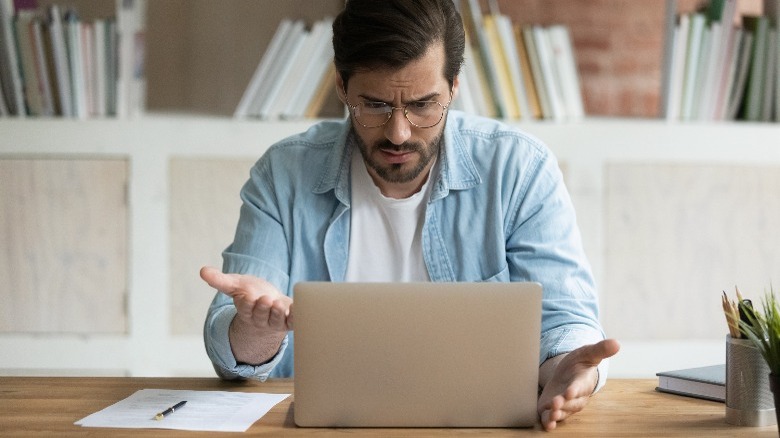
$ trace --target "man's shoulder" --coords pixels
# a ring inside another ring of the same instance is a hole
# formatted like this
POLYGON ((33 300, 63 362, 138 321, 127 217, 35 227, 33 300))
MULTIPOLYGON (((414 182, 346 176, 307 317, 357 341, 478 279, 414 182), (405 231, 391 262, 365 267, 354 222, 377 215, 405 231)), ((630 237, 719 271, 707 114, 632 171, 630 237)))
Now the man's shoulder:
POLYGON ((529 154, 540 156, 546 156, 552 154, 545 143, 535 136, 514 125, 495 119, 453 111, 452 115, 448 121, 453 129, 454 140, 473 153, 481 154, 500 153, 518 154, 522 155, 529 154))
POLYGON ((274 151, 294 149, 307 150, 313 150, 326 149, 330 148, 343 137, 346 127, 345 121, 341 120, 325 120, 314 124, 304 131, 289 136, 275 143, 269 148, 269 152, 274 151))

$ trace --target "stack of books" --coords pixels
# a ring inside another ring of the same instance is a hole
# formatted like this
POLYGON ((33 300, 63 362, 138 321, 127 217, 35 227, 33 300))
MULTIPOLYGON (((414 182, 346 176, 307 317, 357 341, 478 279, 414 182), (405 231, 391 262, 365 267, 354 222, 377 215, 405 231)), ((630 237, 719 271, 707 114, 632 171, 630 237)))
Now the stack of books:
POLYGON ((703 10, 674 16, 676 1, 668 0, 667 9, 673 13, 667 20, 675 20, 667 28, 663 88, 662 93, 665 117, 671 121, 721 120, 780 121, 780 34, 777 29, 780 18, 780 0, 763 0, 763 15, 740 15, 736 0, 711 0, 703 10))
MULTIPOLYGON (((571 38, 567 27, 560 25, 548 26, 520 26, 495 10, 483 16, 477 0, 467 0, 459 4, 467 31, 468 43, 465 50, 465 63, 460 74, 460 97, 453 102, 453 108, 476 114, 512 120, 527 119, 578 120, 584 116, 584 106, 571 38)), ((335 71, 332 66, 332 20, 329 18, 316 23, 309 30, 302 21, 283 20, 262 57, 234 114, 237 118, 288 119, 317 117, 325 98, 333 88, 335 71)))
POLYGON ((332 63, 333 56, 332 39, 332 18, 326 18, 315 23, 308 29, 303 21, 286 19, 282 20, 260 61, 234 113, 235 118, 285 119, 316 118, 335 83, 335 70, 332 63))
POLYGON ((570 33, 565 25, 556 25, 545 27, 537 25, 523 26, 512 22, 508 16, 501 14, 493 3, 490 13, 483 15, 478 0, 468 0, 461 3, 461 11, 467 33, 464 67, 460 75, 461 100, 454 105, 467 112, 510 120, 550 119, 558 121, 569 120, 578 120, 584 117, 584 108, 580 81, 570 33))
POLYGON ((112 116, 125 117, 141 114, 145 106, 145 83, 143 69, 145 0, 116 0, 116 16, 103 18, 88 22, 81 19, 76 9, 55 4, 43 9, 34 7, 14 8, 14 0, 0 0, 0 91, 0 116, 26 117, 31 116, 53 117, 58 116, 83 119, 112 116))

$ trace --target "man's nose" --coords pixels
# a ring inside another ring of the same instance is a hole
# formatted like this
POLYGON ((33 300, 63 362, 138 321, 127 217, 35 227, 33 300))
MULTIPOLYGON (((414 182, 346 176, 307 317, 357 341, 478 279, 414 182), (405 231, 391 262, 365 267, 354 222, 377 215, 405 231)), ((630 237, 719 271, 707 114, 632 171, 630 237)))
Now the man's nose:
POLYGON ((387 139, 394 144, 398 145, 407 141, 411 135, 411 124, 404 114, 404 108, 392 108, 392 112, 390 120, 386 124, 384 133, 387 139))

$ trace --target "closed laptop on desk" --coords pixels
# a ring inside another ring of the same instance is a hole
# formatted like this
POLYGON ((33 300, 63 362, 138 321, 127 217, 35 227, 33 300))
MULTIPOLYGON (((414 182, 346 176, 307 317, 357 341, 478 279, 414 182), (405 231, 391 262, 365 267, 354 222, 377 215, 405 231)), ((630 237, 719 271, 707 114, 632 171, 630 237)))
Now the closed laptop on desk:
POLYGON ((296 425, 318 427, 522 427, 535 425, 541 316, 541 286, 536 283, 298 283, 294 290, 295 336, 294 348, 295 360, 294 418, 296 425))

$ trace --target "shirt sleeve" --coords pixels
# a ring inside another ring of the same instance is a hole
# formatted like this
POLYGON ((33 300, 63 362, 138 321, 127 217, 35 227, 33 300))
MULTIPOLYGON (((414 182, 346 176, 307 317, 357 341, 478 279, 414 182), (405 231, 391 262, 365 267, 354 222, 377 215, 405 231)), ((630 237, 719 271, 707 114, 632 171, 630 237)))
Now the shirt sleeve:
MULTIPOLYGON (((565 185, 556 159, 544 146, 540 146, 533 160, 527 160, 522 166, 514 206, 513 222, 510 227, 507 242, 507 256, 510 272, 510 278, 514 281, 535 281, 541 283, 543 287, 540 364, 550 358, 602 340, 606 337, 599 321, 599 307, 597 290, 590 266, 584 251, 573 205, 565 185)), ((598 390, 603 386, 607 376, 608 362, 604 361, 598 368, 599 376, 598 390)))
MULTIPOLYGON (((289 279, 287 272, 288 248, 280 222, 278 211, 273 194, 273 186, 266 163, 261 159, 251 172, 250 178, 241 191, 242 205, 234 241, 223 253, 223 272, 243 274, 262 278, 275 285, 281 293, 289 295, 288 287, 289 279)), ((272 370, 281 362, 288 343, 288 336, 285 337, 277 354, 267 363, 255 366, 237 362, 232 350, 229 339, 229 327, 236 313, 232 298, 218 291, 208 310, 204 328, 204 341, 207 353, 218 375, 224 379, 255 378, 262 380, 267 379, 272 370)))
POLYGON ((237 362, 229 342, 229 327, 236 313, 236 309, 232 304, 232 299, 219 292, 211 304, 204 331, 204 337, 207 353, 218 376, 224 379, 235 379, 254 378, 265 381, 277 364, 281 361, 288 344, 287 335, 283 340, 278 352, 270 361, 256 366, 237 362))

